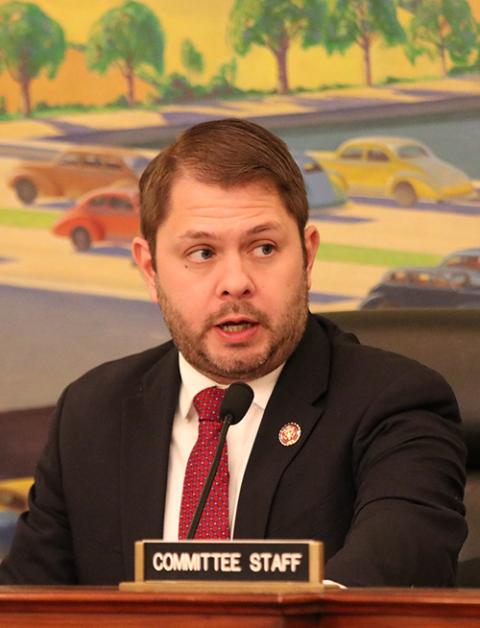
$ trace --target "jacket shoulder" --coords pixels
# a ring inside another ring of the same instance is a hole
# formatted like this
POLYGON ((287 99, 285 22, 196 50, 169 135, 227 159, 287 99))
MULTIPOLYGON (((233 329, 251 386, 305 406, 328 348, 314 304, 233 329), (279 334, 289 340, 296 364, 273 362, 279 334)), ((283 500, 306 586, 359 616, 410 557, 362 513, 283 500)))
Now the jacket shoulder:
POLYGON ((123 396, 130 391, 135 392, 143 380, 165 356, 171 352, 176 352, 172 340, 160 345, 141 352, 106 362, 99 365, 86 372, 76 380, 70 384, 68 388, 70 392, 91 390, 101 390, 105 396, 117 392, 123 396))

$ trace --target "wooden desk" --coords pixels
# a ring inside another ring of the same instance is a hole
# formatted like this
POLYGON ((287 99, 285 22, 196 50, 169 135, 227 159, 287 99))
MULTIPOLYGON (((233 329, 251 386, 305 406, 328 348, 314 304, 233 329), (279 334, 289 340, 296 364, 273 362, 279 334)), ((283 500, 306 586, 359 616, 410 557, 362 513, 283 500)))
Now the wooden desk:
POLYGON ((183 628, 244 628, 307 628, 311 627, 332 628, 452 628, 480 627, 480 590, 353 589, 346 591, 329 591, 321 594, 283 595, 170 594, 126 593, 110 588, 96 588, 0 587, 0 628, 22 628, 26 626, 66 628, 100 628, 104 627, 127 628, 174 627, 183 628))

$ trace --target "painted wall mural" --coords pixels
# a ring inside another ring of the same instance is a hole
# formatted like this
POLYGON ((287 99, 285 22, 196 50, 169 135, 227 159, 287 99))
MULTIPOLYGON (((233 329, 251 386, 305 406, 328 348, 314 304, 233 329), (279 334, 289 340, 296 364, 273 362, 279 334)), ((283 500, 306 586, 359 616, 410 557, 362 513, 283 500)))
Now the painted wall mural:
POLYGON ((236 116, 255 120, 283 136, 303 172, 309 195, 312 219, 319 227, 322 241, 315 267, 310 301, 313 310, 399 307, 480 307, 480 0, 206 0, 198 4, 187 0, 98 0, 81 4, 72 0, 0 1, 0 311, 3 369, 0 387, 0 427, 7 436, 0 447, 0 504, 0 539, 6 539, 23 500, 39 445, 38 428, 63 387, 93 365, 161 342, 169 336, 130 258, 128 242, 138 230, 137 180, 148 160, 186 127, 202 120, 236 116))

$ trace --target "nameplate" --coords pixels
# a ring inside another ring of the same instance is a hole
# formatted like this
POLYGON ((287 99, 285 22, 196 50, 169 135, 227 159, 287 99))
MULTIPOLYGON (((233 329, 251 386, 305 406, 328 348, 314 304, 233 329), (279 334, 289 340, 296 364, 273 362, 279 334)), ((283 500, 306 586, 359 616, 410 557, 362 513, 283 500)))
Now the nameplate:
POLYGON ((169 542, 158 540, 143 540, 135 543, 135 583, 143 583, 161 581, 174 581, 275 582, 321 583, 323 578, 323 547, 321 542, 304 540, 281 541, 274 540, 198 541, 169 542))

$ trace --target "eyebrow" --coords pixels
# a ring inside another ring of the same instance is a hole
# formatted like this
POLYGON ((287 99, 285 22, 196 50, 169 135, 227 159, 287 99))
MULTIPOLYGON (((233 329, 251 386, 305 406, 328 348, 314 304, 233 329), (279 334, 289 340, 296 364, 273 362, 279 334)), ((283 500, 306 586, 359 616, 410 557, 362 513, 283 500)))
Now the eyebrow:
MULTIPOLYGON (((180 239, 200 240, 209 239, 219 239, 219 237, 216 233, 207 231, 189 229, 179 236, 180 239)), ((254 226, 245 233, 246 236, 255 235, 262 233, 266 231, 279 230, 280 228, 280 223, 274 221, 269 222, 254 226)))

